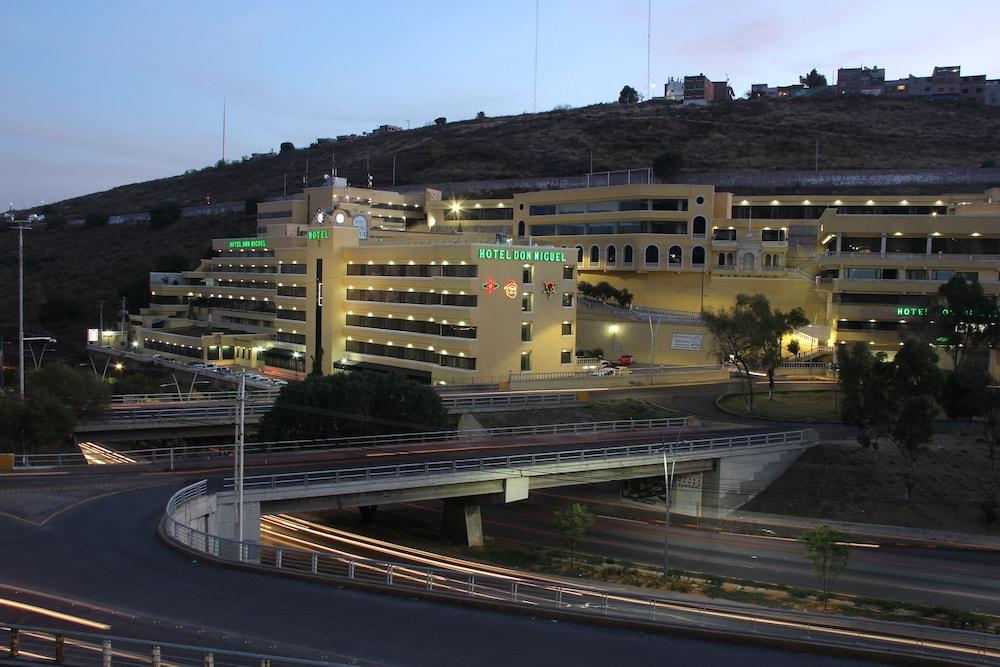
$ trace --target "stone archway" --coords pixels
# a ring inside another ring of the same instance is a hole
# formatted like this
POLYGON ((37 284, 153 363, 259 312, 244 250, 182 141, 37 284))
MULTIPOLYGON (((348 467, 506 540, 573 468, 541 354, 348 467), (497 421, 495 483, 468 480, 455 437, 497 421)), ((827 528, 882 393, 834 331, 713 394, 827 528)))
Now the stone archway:
POLYGON ((755 263, 756 259, 753 253, 748 252, 744 254, 742 259, 741 266, 742 270, 747 271, 751 271, 755 270, 755 263))

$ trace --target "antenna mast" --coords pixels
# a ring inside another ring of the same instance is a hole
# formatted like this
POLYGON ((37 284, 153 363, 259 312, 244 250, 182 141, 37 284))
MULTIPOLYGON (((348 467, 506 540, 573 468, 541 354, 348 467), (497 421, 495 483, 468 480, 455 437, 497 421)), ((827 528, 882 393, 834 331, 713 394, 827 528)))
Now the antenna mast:
POLYGON ((539 23, 539 18, 540 0, 536 0, 535 40, 534 59, 533 92, 533 113, 537 111, 537 84, 538 62, 539 23))

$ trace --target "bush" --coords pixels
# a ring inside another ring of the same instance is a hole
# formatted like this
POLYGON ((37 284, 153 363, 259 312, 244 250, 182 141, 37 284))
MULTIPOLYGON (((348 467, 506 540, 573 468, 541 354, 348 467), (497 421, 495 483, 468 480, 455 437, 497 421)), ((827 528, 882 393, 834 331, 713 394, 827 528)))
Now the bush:
POLYGON ((153 229, 159 229, 175 222, 180 219, 181 213, 181 206, 177 203, 173 201, 164 201, 153 207, 150 211, 150 224, 153 229))
POLYGON ((636 105, 639 100, 637 91, 632 87, 628 85, 625 85, 620 92, 618 103, 622 105, 636 105))
POLYGON ((444 125, 448 122, 447 121, 446 117, 439 117, 434 119, 434 124, 437 125, 444 125))
POLYGON ((84 220, 85 227, 90 228, 102 227, 108 224, 108 215, 102 212, 90 212, 85 215, 85 222, 84 220))
POLYGON ((280 145, 280 153, 283 154, 287 152, 295 151, 295 145, 291 142, 282 142, 280 145))
POLYGON ((681 153, 674 151, 666 151, 655 158, 653 162, 653 171, 655 176, 661 181, 670 181, 684 167, 684 158, 681 153))

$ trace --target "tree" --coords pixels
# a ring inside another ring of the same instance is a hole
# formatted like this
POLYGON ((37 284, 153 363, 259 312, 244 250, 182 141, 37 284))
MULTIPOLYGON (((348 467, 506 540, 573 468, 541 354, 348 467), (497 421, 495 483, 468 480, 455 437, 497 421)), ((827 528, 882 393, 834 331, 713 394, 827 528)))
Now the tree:
POLYGON ((797 358, 800 352, 800 344, 797 339, 793 339, 789 341, 786 347, 787 351, 792 355, 797 358))
POLYGON ((570 542, 571 568, 575 567, 575 549, 577 541, 595 524, 595 518, 585 505, 578 503, 574 503, 564 511, 556 510, 553 514, 553 524, 563 537, 570 542))
POLYGON ((768 317, 763 322, 766 331, 769 335, 769 340, 765 341, 763 360, 763 364, 767 371, 768 379, 768 397, 773 400, 775 372, 777 367, 782 361, 782 341, 784 337, 795 329, 809 324, 802 307, 796 307, 787 313, 777 310, 771 311, 768 317))
POLYGON ((633 300, 634 295, 626 289, 622 288, 615 297, 615 299, 619 306, 623 308, 628 308, 631 304, 633 300))
POLYGON ((1000 327, 997 323, 998 309, 996 297, 986 295, 979 281, 968 281, 964 276, 956 275, 939 288, 937 300, 932 307, 932 323, 929 329, 934 345, 946 348, 955 369, 960 368, 969 351, 977 348, 994 347, 1000 337, 1000 327))
POLYGON ((839 374, 839 385, 843 395, 841 403, 841 416, 844 422, 858 429, 857 440, 863 447, 877 449, 879 441, 885 433, 894 408, 895 395, 890 383, 892 369, 885 362, 885 354, 872 355, 868 345, 861 341, 845 347, 838 352, 839 374))
POLYGON ((180 219, 182 211, 181 206, 176 202, 168 200, 161 202, 153 207, 150 211, 150 225, 152 229, 159 229, 175 222, 180 219))
POLYGON ((849 548, 845 543, 846 535, 823 525, 801 534, 798 539, 806 548, 805 558, 811 563, 814 572, 818 577, 825 609, 835 580, 846 568, 849 560, 850 552, 849 548))
POLYGON ((910 502, 916 482, 917 463, 933 436, 933 421, 937 413, 936 401, 940 393, 942 381, 936 353, 927 345, 914 340, 907 340, 889 363, 883 353, 873 357, 864 343, 858 343, 840 353, 840 383, 845 395, 842 410, 844 421, 859 428, 858 442, 864 447, 878 448, 880 438, 888 434, 902 460, 902 476, 905 487, 905 501, 910 502))
POLYGON ((477 120, 481 120, 486 118, 486 115, 484 111, 481 111, 477 112, 476 117, 477 120))
POLYGON ((109 387, 91 372, 56 362, 47 364, 39 370, 29 370, 26 374, 26 401, 0 400, 0 443, 18 445, 21 453, 64 451, 71 447, 73 431, 78 419, 98 414, 102 411, 110 395, 109 387))
POLYGON ((684 155, 675 151, 666 151, 654 158, 653 165, 653 171, 655 176, 662 182, 668 182, 676 176, 684 166, 684 155))
POLYGON ((821 74, 814 68, 803 77, 800 77, 800 83, 809 88, 815 88, 824 87, 828 85, 825 75, 821 74))
POLYGON ((448 122, 447 121, 446 117, 441 116, 443 117, 438 117, 434 119, 434 124, 437 125, 444 125, 448 122))
POLYGON ((752 414, 754 409, 753 377, 750 370, 762 367, 767 368, 772 388, 774 368, 780 361, 780 342, 782 336, 796 327, 809 322, 800 308, 796 308, 788 313, 772 309, 766 297, 762 295, 737 294, 735 306, 731 309, 715 312, 710 310, 702 312, 701 317, 706 326, 712 334, 723 357, 729 359, 737 366, 747 383, 747 413, 752 414))
POLYGON ((948 418, 955 421, 964 421, 968 422, 977 417, 986 415, 991 398, 989 386, 991 382, 989 375, 981 366, 965 365, 946 374, 942 390, 938 402, 948 418))
POLYGON ((295 151, 295 147, 293 143, 285 141, 281 143, 279 149, 280 153, 283 154, 287 152, 291 152, 295 151))
POLYGON ((84 225, 88 228, 94 228, 104 226, 108 224, 108 215, 102 212, 90 212, 85 215, 84 225))
POLYGON ((621 89, 618 101, 619 104, 632 106, 637 104, 639 100, 637 91, 633 87, 626 85, 621 89))
POLYGON ((396 373, 381 373, 360 371, 323 376, 309 375, 305 381, 284 386, 273 408, 262 420, 259 429, 262 439, 316 438, 321 437, 367 435, 386 433, 441 430, 447 425, 447 414, 436 391, 431 387, 396 373))

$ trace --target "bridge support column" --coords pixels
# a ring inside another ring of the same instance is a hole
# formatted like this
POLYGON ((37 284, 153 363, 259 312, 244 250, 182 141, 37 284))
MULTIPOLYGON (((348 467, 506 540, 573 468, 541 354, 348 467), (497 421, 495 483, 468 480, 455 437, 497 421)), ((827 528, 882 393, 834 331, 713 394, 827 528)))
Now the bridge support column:
POLYGON ((453 544, 460 544, 475 547, 483 547, 483 532, 480 505, 473 500, 464 498, 445 499, 442 515, 441 534, 442 540, 453 544))
MULTIPOLYGON (((235 504, 232 500, 232 493, 228 498, 218 503, 216 517, 216 535, 225 539, 219 545, 219 552, 228 550, 227 556, 237 557, 237 547, 232 541, 237 539, 235 504)), ((261 507, 260 502, 245 502, 243 516, 243 542, 254 544, 243 549, 242 561, 247 562, 258 562, 260 558, 260 551, 259 547, 260 539, 260 529, 261 507)))

